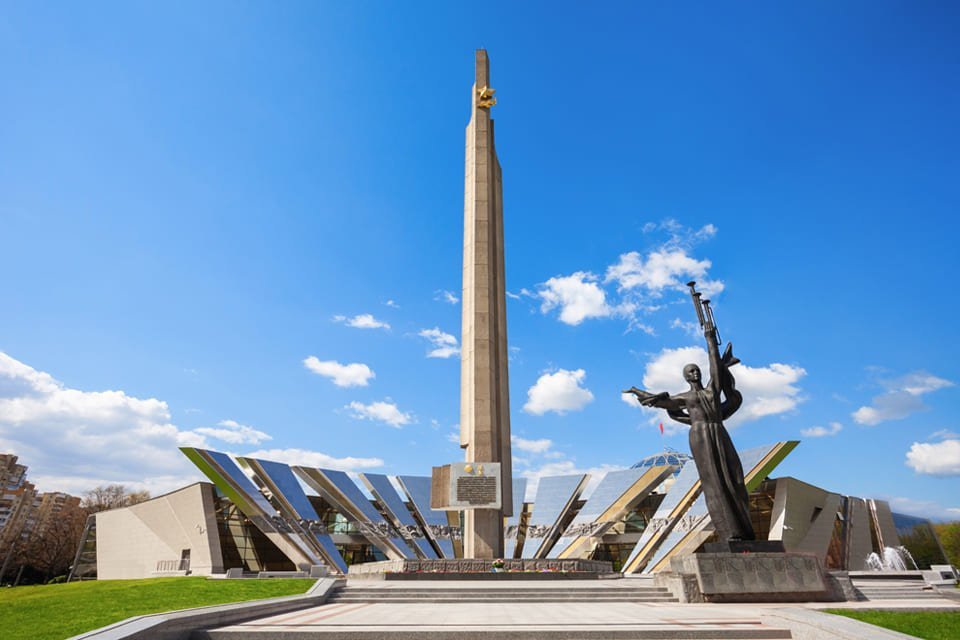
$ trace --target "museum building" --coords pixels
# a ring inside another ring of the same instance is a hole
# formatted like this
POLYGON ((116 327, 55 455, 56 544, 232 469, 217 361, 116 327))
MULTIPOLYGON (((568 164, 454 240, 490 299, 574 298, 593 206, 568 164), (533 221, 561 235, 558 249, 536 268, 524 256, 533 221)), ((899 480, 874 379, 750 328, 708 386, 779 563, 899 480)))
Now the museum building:
MULTIPOLYGON (((181 449, 209 479, 132 506, 91 515, 70 579, 120 579, 178 575, 214 575, 232 569, 247 572, 304 570, 323 564, 333 573, 345 573, 350 565, 380 560, 462 558, 461 512, 430 509, 431 477, 358 473, 356 481, 348 472, 284 464, 194 448, 181 449)), ((712 528, 700 489, 696 468, 689 455, 669 450, 647 457, 628 469, 608 472, 586 492, 591 477, 585 474, 541 477, 530 502, 525 501, 527 479, 513 479, 513 515, 505 520, 504 557, 540 561, 543 568, 560 568, 564 559, 608 560, 623 573, 654 573, 668 569, 671 558, 693 552, 711 540, 712 528)), ((757 539, 781 540, 787 550, 816 554, 826 569, 867 570, 891 556, 884 550, 906 548, 895 555, 922 566, 946 562, 929 521, 893 513, 885 501, 840 495, 791 477, 771 477, 775 467, 799 444, 795 440, 740 451, 757 539)))

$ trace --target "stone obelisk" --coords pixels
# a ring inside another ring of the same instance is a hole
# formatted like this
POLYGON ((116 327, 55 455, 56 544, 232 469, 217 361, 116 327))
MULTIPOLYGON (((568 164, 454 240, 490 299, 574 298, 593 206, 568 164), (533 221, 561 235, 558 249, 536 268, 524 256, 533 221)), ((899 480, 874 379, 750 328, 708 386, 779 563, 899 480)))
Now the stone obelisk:
POLYGON ((471 117, 466 129, 463 284, 462 295, 461 398, 460 405, 461 445, 467 462, 498 462, 501 466, 502 509, 465 509, 464 536, 464 558, 502 558, 504 546, 504 518, 512 513, 512 479, 505 298, 501 169, 494 146, 494 124, 489 111, 496 102, 490 84, 489 63, 486 50, 476 50, 475 67, 476 79, 472 90, 471 117))

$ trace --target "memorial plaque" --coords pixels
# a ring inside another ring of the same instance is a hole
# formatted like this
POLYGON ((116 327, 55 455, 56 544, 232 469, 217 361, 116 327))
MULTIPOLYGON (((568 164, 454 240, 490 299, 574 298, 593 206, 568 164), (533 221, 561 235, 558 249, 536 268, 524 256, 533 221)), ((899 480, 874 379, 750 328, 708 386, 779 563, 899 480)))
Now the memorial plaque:
POLYGON ((502 504, 500 463, 486 463, 466 462, 452 464, 433 468, 433 477, 431 499, 431 508, 449 510, 476 509, 500 509, 502 504))
POLYGON ((456 492, 457 502, 465 502, 471 505, 485 506, 497 502, 497 479, 492 476, 462 476, 457 479, 456 492))

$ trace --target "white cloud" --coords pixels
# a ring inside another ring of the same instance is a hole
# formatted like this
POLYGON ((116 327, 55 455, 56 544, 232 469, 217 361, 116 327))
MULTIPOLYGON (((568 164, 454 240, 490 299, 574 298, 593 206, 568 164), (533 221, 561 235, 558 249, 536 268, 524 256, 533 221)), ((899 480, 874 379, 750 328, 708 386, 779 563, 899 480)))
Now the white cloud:
POLYGON ((636 251, 621 255, 617 264, 609 266, 604 282, 616 281, 621 292, 640 288, 655 296, 660 294, 664 289, 684 290, 686 282, 692 279, 698 280, 699 289, 708 297, 718 294, 724 289, 723 282, 705 279, 712 262, 708 260, 698 260, 689 256, 684 248, 662 248, 649 253, 645 259, 636 251))
POLYGON ((690 337, 697 338, 702 335, 702 330, 697 322, 686 321, 676 318, 671 322, 670 327, 676 329, 680 329, 690 337))
POLYGON ((452 292, 447 290, 438 290, 435 295, 434 299, 438 301, 444 302, 448 304, 454 305, 459 303, 459 297, 452 292))
POLYGON ((953 439, 960 438, 960 433, 955 432, 947 429, 942 429, 931 433, 928 437, 928 439, 953 439))
POLYGON ((886 497, 889 503, 892 511, 920 517, 929 518, 935 520, 955 520, 960 512, 960 508, 954 507, 944 507, 938 503, 926 500, 920 500, 904 497, 886 497))
POLYGON ((922 371, 917 371, 896 379, 882 381, 883 386, 887 388, 886 392, 873 398, 871 405, 859 407, 851 416, 857 423, 869 426, 874 426, 885 421, 901 419, 927 408, 919 397, 925 394, 955 385, 951 381, 943 379, 922 371))
MULTIPOLYGON (((685 283, 696 278, 701 292, 708 298, 719 294, 724 288, 723 282, 709 278, 710 260, 694 258, 690 253, 695 245, 714 236, 718 230, 710 223, 696 230, 684 226, 669 218, 659 223, 649 223, 644 226, 644 232, 660 231, 669 234, 669 238, 658 247, 644 255, 636 251, 621 254, 617 262, 607 268, 603 280, 591 271, 581 270, 565 276, 556 276, 539 285, 535 297, 541 300, 540 311, 545 314, 558 308, 560 321, 570 325, 578 325, 590 318, 622 317, 629 321, 628 331, 639 330, 655 336, 654 328, 639 321, 638 316, 655 312, 664 306, 660 301, 666 291, 686 291, 685 283), (613 294, 603 287, 609 283, 617 283, 617 293, 613 294)), ((531 293, 522 288, 518 294, 511 292, 510 296, 518 299, 531 293)), ((674 328, 688 328, 675 322, 674 328)))
POLYGON ((612 306, 607 303, 605 291, 598 285, 598 277, 591 273, 579 271, 567 276, 559 276, 551 278, 544 283, 538 293, 542 301, 541 312, 546 313, 555 308, 560 308, 559 318, 561 322, 575 326, 590 318, 608 317, 613 315, 630 316, 635 310, 635 305, 628 303, 612 306))
POLYGON ((917 396, 941 389, 954 386, 954 382, 921 371, 908 374, 902 378, 892 381, 896 388, 901 389, 907 393, 917 396))
POLYGON ((431 344, 433 348, 427 353, 427 358, 449 358, 460 354, 460 349, 457 338, 450 334, 444 332, 437 327, 430 329, 422 329, 417 335, 428 340, 431 344))
POLYGON ((304 366, 311 371, 324 377, 331 379, 336 386, 343 387, 368 386, 369 380, 375 378, 375 374, 367 365, 360 363, 342 364, 336 361, 322 361, 314 356, 309 356, 303 362, 304 366))
POLYGON ((233 444, 258 444, 261 442, 273 439, 270 435, 262 431, 257 430, 249 426, 243 425, 233 420, 224 420, 217 423, 220 428, 202 427, 192 430, 196 433, 212 438, 233 444))
POLYGON ((512 434, 511 439, 512 445, 515 449, 529 453, 538 454, 542 454, 546 453, 552 448, 553 444, 552 440, 545 438, 532 440, 526 439, 512 434))
POLYGON ((662 245, 667 248, 673 248, 682 247, 691 248, 695 245, 710 239, 719 231, 716 226, 709 223, 698 229, 688 227, 671 218, 667 218, 658 223, 648 222, 642 228, 642 233, 649 233, 657 231, 666 232, 670 238, 662 245))
POLYGON ((829 427, 817 426, 801 430, 801 434, 806 437, 822 437, 835 435, 843 429, 842 424, 838 422, 830 422, 829 427))
MULTIPOLYGON (((731 419, 725 422, 729 427, 771 415, 781 414, 792 410, 801 402, 800 388, 795 385, 807 374, 803 368, 775 362, 765 367, 751 367, 741 363, 732 368, 731 372, 736 381, 736 386, 743 396, 743 406, 731 419)), ((699 347, 684 347, 675 349, 664 349, 647 364, 643 378, 643 388, 654 393, 664 391, 678 393, 689 389, 689 384, 683 379, 682 371, 685 364, 692 363, 699 365, 705 379, 709 377, 709 363, 706 351, 699 347)), ((666 418, 665 412, 658 411, 656 415, 666 418)), ((672 421, 664 420, 665 427, 672 421)))
POLYGON ((67 491, 77 494, 103 483, 119 483, 156 493, 164 492, 201 478, 199 473, 176 448, 180 446, 206 446, 203 434, 182 430, 173 424, 167 403, 155 398, 137 398, 120 390, 86 391, 66 387, 47 373, 36 370, 0 351, 0 450, 15 452, 31 471, 31 479, 44 491, 67 491))
POLYGON ((621 400, 626 404, 634 408, 642 408, 636 397, 632 394, 628 393, 621 393, 620 396, 621 400))
MULTIPOLYGON (((21 462, 30 466, 30 479, 43 491, 64 491, 78 496, 98 485, 117 483, 159 495, 205 478, 177 448, 183 446, 210 448, 207 438, 216 438, 234 444, 254 444, 271 439, 269 434, 231 420, 220 421, 216 428, 181 429, 172 423, 168 404, 156 398, 141 399, 118 390, 84 391, 67 387, 52 377, 0 352, 0 450, 17 452, 21 462)), ((248 456, 313 466, 349 470, 384 466, 379 458, 337 458, 320 452, 297 449, 270 449, 254 451, 248 456)))
POLYGON ((308 467, 315 467, 345 471, 353 471, 381 467, 385 464, 381 458, 363 458, 351 457, 337 458, 321 452, 294 448, 284 449, 262 449, 244 455, 249 457, 308 467))
POLYGON ((960 476, 960 439, 949 439, 936 443, 913 443, 906 455, 906 464, 918 473, 929 475, 944 476, 960 476))
POLYGON ((916 396, 903 391, 898 392, 891 392, 875 397, 872 406, 862 406, 851 414, 856 423, 870 426, 874 426, 884 421, 901 419, 925 408, 923 402, 916 396))
POLYGON ((377 401, 366 405, 356 401, 353 401, 344 408, 351 410, 351 416, 357 419, 362 419, 385 423, 393 427, 398 428, 410 423, 413 417, 408 413, 401 412, 395 403, 387 401, 377 401))
POLYGON ((378 320, 371 314, 360 314, 349 318, 345 316, 341 315, 334 316, 334 321, 343 323, 351 327, 363 329, 390 329, 390 325, 386 322, 378 320))
POLYGON ((401 306, 392 299, 388 299, 384 304, 389 307, 399 309, 400 307, 401 306))
POLYGON ((524 407, 524 411, 536 415, 542 415, 548 411, 552 411, 562 415, 568 411, 580 410, 594 399, 593 394, 581 385, 585 378, 585 371, 581 369, 572 371, 560 369, 555 372, 542 375, 528 391, 528 400, 524 407))

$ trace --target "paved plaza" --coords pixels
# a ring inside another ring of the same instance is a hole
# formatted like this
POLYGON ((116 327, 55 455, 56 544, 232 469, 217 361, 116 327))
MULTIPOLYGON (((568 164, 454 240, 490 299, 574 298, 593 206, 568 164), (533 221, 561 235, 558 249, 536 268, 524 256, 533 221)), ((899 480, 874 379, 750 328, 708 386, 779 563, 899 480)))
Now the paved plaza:
POLYGON ((960 609, 960 602, 936 597, 843 603, 767 604, 680 604, 675 602, 627 600, 628 595, 655 589, 650 578, 609 580, 564 580, 511 584, 469 581, 413 581, 351 580, 328 604, 202 632, 199 637, 226 640, 317 638, 393 639, 424 638, 440 639, 501 638, 792 638, 803 637, 789 629, 798 622, 815 629, 819 626, 828 628, 804 637, 897 638, 903 635, 863 635, 858 623, 817 613, 815 608, 857 608, 960 609), (450 594, 460 595, 459 600, 449 601, 450 594))
POLYGON ((612 637, 790 638, 789 632, 762 624, 753 607, 741 606, 575 602, 569 603, 495 603, 471 602, 446 604, 354 603, 335 603, 228 627, 210 634, 214 638, 231 638, 263 636, 306 636, 310 634, 350 637, 409 637, 466 638, 496 634, 508 637, 562 637, 612 637))

